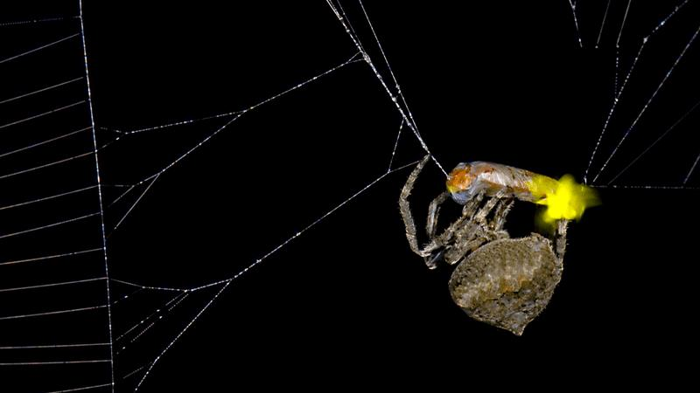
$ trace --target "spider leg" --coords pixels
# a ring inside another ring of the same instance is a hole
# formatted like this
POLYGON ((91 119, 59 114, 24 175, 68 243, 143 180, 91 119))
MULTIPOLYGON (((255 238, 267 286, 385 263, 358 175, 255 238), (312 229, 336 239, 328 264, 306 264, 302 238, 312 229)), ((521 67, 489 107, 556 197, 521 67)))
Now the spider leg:
POLYGON ((566 249, 567 241, 566 239, 569 220, 559 220, 557 223, 557 227, 554 235, 555 247, 556 247, 555 252, 558 258, 561 260, 563 259, 566 249))
POLYGON ((439 261, 443 259, 445 254, 448 251, 444 248, 441 249, 437 248, 436 251, 431 254, 431 255, 424 258, 424 261, 427 267, 432 270, 436 268, 439 261))
POLYGON ((470 199, 464 206, 462 212, 462 216, 472 220, 472 218, 481 204, 485 196, 485 192, 483 190, 470 199))
POLYGON ((474 214, 484 197, 484 192, 481 192, 471 199, 470 199, 463 209, 462 216, 446 228, 439 236, 435 237, 431 243, 448 244, 454 238, 457 233, 464 231, 464 226, 469 224, 473 219, 474 214))
POLYGON ((484 244, 495 240, 508 237, 507 231, 493 231, 486 227, 483 227, 473 221, 467 223, 455 236, 457 240, 452 247, 445 252, 444 259, 448 264, 454 264, 460 261, 468 254, 474 251, 484 244))
POLYGON ((426 232, 428 237, 432 239, 435 235, 440 209, 440 205, 446 201, 449 198, 450 194, 447 190, 437 196, 430 204, 429 207, 428 217, 426 227, 426 232))
POLYGON ((506 199, 502 199, 499 203, 495 210, 494 217, 490 224, 490 229, 493 231, 499 231, 503 230, 506 220, 507 215, 514 204, 515 200, 511 198, 506 199))
POLYGON ((444 259, 446 263, 452 265, 460 261, 466 255, 477 248, 482 243, 486 242, 486 240, 481 240, 483 236, 479 228, 471 222, 468 222, 466 226, 459 231, 455 236, 457 239, 453 246, 444 253, 444 259))
POLYGON ((474 220, 479 224, 488 228, 487 217, 496 206, 502 199, 505 194, 505 191, 499 191, 495 196, 491 197, 483 207, 478 211, 474 217, 474 220))
POLYGON ((413 219, 408 200, 416 180, 425 165, 430 158, 430 155, 426 155, 416 166, 409 176, 407 181, 404 186, 400 195, 399 202, 400 211, 405 227, 407 240, 412 251, 418 255, 424 257, 430 256, 432 251, 424 250, 426 249, 421 250, 418 243, 415 223, 413 219))
POLYGON ((484 206, 479 209, 484 196, 483 193, 469 201, 463 210, 463 222, 454 234, 455 241, 453 246, 445 252, 444 259, 448 264, 454 264, 460 261, 469 253, 474 251, 482 245, 495 240, 509 237, 507 232, 503 228, 506 216, 515 201, 510 198, 503 198, 506 192, 500 192, 488 200, 484 206), (495 212, 493 218, 489 220, 488 218, 491 212, 495 212))
MULTIPOLYGON (((481 191, 467 201, 463 208, 461 217, 447 227, 439 236, 435 237, 431 243, 445 245, 449 245, 440 256, 449 264, 453 264, 461 258, 459 255, 465 254, 462 249, 465 242, 460 240, 472 236, 479 230, 478 226, 474 225, 473 217, 481 204, 485 196, 485 192, 481 191)), ((427 265, 430 262, 426 260, 427 265)))

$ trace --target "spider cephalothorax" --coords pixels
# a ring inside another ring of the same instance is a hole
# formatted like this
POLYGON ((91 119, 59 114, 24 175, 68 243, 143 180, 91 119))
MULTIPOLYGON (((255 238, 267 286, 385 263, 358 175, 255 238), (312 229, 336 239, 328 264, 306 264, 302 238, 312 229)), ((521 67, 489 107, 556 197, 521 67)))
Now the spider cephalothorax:
POLYGON ((459 263, 450 280, 450 291, 455 302, 474 318, 520 335, 527 324, 535 318, 546 306, 561 278, 566 241, 567 226, 570 219, 579 217, 585 207, 585 199, 593 198, 584 186, 577 185, 574 193, 563 188, 571 188, 568 183, 509 166, 483 162, 461 163, 448 175, 447 190, 438 195, 429 205, 426 229, 428 240, 423 247, 419 246, 416 230, 408 199, 419 174, 431 156, 426 156, 414 169, 403 188, 399 201, 400 211, 405 225, 407 238, 412 251, 422 257, 429 268, 434 270, 441 259, 451 265, 459 263), (549 212, 553 229, 553 238, 549 239, 535 233, 525 238, 511 239, 504 227, 507 215, 516 199, 550 206, 556 204, 556 212, 549 212), (437 228, 440 206, 450 198, 463 206, 462 214, 438 235, 437 228), (571 196, 561 197, 560 188, 571 196))

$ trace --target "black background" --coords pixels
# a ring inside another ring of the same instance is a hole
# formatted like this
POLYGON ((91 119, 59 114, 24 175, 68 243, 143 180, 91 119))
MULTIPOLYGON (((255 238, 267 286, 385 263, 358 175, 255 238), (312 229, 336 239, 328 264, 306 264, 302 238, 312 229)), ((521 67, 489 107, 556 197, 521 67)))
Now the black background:
MULTIPOLYGON (((409 169, 388 176, 234 282, 159 361, 143 386, 143 391, 228 391, 251 384, 262 388, 275 385, 336 389, 340 386, 455 381, 465 388, 477 381, 496 386, 512 378, 526 386, 541 386, 547 375, 565 373, 571 383, 601 383, 603 376, 626 383, 669 379, 666 369, 685 376, 683 356, 693 355, 697 342, 693 320, 697 295, 696 239, 697 191, 599 189, 603 203, 571 227, 564 276, 548 308, 518 337, 472 320, 451 302, 447 286, 451 268, 430 271, 408 248, 396 201, 409 169)), ((367 65, 359 61, 248 113, 163 174, 107 242, 111 277, 149 285, 190 288, 232 276, 386 172, 401 118, 367 65)), ((568 2, 403 3, 366 1, 366 7, 426 142, 447 171, 459 161, 486 160, 513 165, 557 177, 570 172, 580 180, 613 100, 615 44, 627 2, 613 2, 597 50, 595 46, 607 1, 585 2, 578 11, 583 48, 579 48, 568 2)), ((213 1, 179 4, 162 1, 86 2, 84 14, 96 125, 112 130, 131 130, 247 108, 347 60, 357 51, 325 1, 223 5, 213 1)), ((698 27, 699 4, 691 2, 649 40, 622 97, 593 166, 594 174, 621 138, 698 27)), ((159 171, 227 121, 219 119, 125 137, 99 154, 104 184, 130 184, 159 171)), ((696 70, 700 63, 695 42, 597 183, 604 185, 699 100, 696 70)), ((612 184, 672 186, 681 185, 699 151, 692 138, 700 119, 695 112, 612 184)), ((153 359, 216 292, 215 288, 195 293, 140 338, 134 348, 116 357, 117 378, 153 359)), ((620 43, 620 85, 645 37, 676 5, 633 3, 620 43)), ((142 319, 172 295, 145 290, 113 313, 115 335, 142 319)), ((420 177, 412 202, 421 226, 430 199, 442 190, 444 178, 433 164, 420 177)), ((346 2, 347 15, 380 71, 390 80, 358 4, 346 2)), ((71 3, 29 6, 4 20, 77 14, 77 7, 71 3)), ((405 128, 394 161, 395 167, 420 159, 423 154, 413 135, 405 128)), ((535 209, 520 205, 509 217, 513 236, 529 233, 535 209)), ((108 234, 139 195, 106 211, 108 234)), ((118 389, 131 390, 142 374, 118 382, 118 389)), ((132 289, 113 282, 113 295, 119 297, 132 289)), ((100 145, 115 137, 115 132, 98 131, 100 145)), ((37 282, 52 282, 51 274, 36 269, 37 282)), ((104 198, 111 202, 119 191, 107 187, 104 198)), ((77 20, 62 22, 67 30, 77 27, 77 20)), ((75 381, 60 381, 60 386, 81 385, 75 381)), ((697 172, 687 186, 698 185, 697 172)))

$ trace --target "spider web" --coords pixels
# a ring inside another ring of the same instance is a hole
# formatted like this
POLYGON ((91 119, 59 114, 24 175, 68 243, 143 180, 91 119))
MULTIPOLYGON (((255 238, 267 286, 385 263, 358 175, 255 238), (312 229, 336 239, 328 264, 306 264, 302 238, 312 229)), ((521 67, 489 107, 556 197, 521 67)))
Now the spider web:
MULTIPOLYGON (((373 10, 362 3, 327 2, 322 28, 337 33, 326 56, 309 55, 324 45, 313 41, 305 53, 283 52, 261 61, 242 55, 261 70, 244 67, 235 74, 255 79, 221 87, 215 97, 220 103, 148 105, 148 92, 131 105, 96 96, 94 113, 89 71, 114 60, 85 36, 81 7, 55 4, 38 12, 21 12, 0 25, 7 37, 0 60, 5 87, 2 98, 3 167, 2 222, 2 317, 3 331, 12 332, 0 345, 3 382, 12 391, 129 391, 142 389, 157 366, 233 282, 289 248, 284 259, 296 260, 295 244, 310 231, 400 173, 434 145, 425 141, 387 58, 381 24, 371 25, 373 10), (229 229, 255 235, 255 244, 230 244, 222 254, 234 262, 178 267, 175 257, 195 261, 222 259, 204 250, 226 240, 232 234, 192 234, 214 218, 213 212, 236 224, 229 229), (273 206, 270 210, 241 215, 242 206, 273 206), (331 165, 338 176, 325 175, 316 168, 331 165), (303 135, 301 128, 338 131, 303 135), (170 119, 157 125, 125 126, 121 124, 158 123, 152 119, 170 119), (242 146, 252 146, 259 156, 241 153, 242 146), (296 96, 314 109, 291 105, 296 96), (240 186, 232 193, 220 185, 225 182, 240 186), (202 248, 190 254, 177 243, 202 248), (293 59, 324 59, 317 65, 293 59), (309 207, 309 212, 294 211, 293 205, 309 207), (252 161, 258 166, 253 173, 245 173, 252 161), (172 113, 194 113, 194 117, 176 116, 172 113), (355 99, 329 102, 344 95, 355 99), (207 211, 203 203, 221 207, 207 211), (235 207, 225 200, 237 196, 235 207), (172 285, 144 285, 165 281, 172 285), (28 378, 38 372, 46 378, 28 378), (154 238, 153 231, 167 232, 154 238)), ((667 140, 696 124, 697 97, 663 97, 673 80, 690 81, 697 27, 689 1, 635 17, 635 4, 586 10, 569 1, 574 26, 561 14, 562 25, 571 29, 565 37, 586 50, 598 45, 597 56, 613 65, 610 80, 600 82, 609 87, 607 116, 586 161, 574 155, 591 185, 603 188, 691 189, 700 155, 688 154, 687 139, 671 146, 678 156, 657 178, 658 156, 654 156, 667 140), (643 63, 654 42, 674 28, 680 39, 665 38, 666 47, 653 53, 664 61, 643 63), (670 185, 655 182, 675 179, 670 185), (619 183, 626 178, 637 182, 619 183)), ((239 45, 257 55, 265 42, 285 40, 278 33, 293 25, 293 18, 280 17, 268 23, 278 29, 267 38, 260 29, 254 46, 239 45)), ((164 82, 138 80, 156 90, 173 89, 171 79, 164 82)), ((476 146, 489 146, 486 136, 468 135, 476 146)), ((430 132, 436 142, 453 135, 430 132)), ((344 233, 349 244, 364 240, 344 233)), ((241 279, 238 297, 249 290, 241 279)), ((319 243, 334 241, 316 233, 319 243)), ((446 172, 433 155, 437 168, 446 172)), ((591 141, 591 132, 580 133, 591 141)))

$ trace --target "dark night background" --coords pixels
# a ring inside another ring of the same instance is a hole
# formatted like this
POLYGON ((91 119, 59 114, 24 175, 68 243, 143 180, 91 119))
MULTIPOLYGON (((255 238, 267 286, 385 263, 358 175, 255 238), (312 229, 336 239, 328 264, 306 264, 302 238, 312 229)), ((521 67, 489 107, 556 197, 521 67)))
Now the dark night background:
MULTIPOLYGON (((692 322, 697 298, 697 190, 599 189, 603 203, 571 227, 563 278, 548 308, 518 337, 472 320, 451 302, 447 286, 451 268, 430 271, 408 248, 396 201, 410 168, 390 175, 233 283, 159 361, 142 387, 144 392, 232 390, 249 385, 327 388, 446 381, 465 388, 492 375, 535 387, 546 374, 564 373, 572 383, 601 385, 603 376, 622 383, 683 380, 684 359, 697 349, 696 328, 692 322)), ((147 285, 188 288, 231 277, 387 171, 401 118, 366 63, 357 62, 248 113, 163 174, 114 233, 110 231, 144 190, 143 186, 106 211, 110 277, 147 285)), ((581 2, 578 12, 583 48, 579 48, 568 1, 543 2, 365 2, 368 11, 426 143, 448 171, 460 161, 484 160, 504 163, 557 177, 570 172, 580 180, 613 99, 615 43, 627 2, 613 0, 598 49, 594 48, 607 2, 581 2)), ((218 2, 85 1, 84 16, 98 144, 103 145, 119 134, 108 130, 131 130, 244 109, 344 62, 357 51, 325 1, 222 5, 218 2)), ((691 1, 649 40, 626 88, 593 167, 595 173, 698 28, 699 3, 691 1)), ((159 171, 227 121, 216 119, 121 138, 99 154, 104 184, 131 184, 159 171)), ((700 63, 700 42, 693 43, 598 183, 607 183, 700 99, 696 71, 700 63)), ((692 113, 613 184, 680 186, 700 151, 692 139, 700 123, 700 113, 692 113)), ((152 360, 216 292, 216 288, 193 293, 116 358, 117 391, 132 391, 142 372, 122 381, 121 377, 152 360)), ((1 367, 0 391, 48 391, 109 382, 106 366, 1 367)), ((81 43, 75 40, 46 54, 39 54, 9 71, 0 69, 7 90, 0 99, 22 93, 22 84, 38 75, 81 76, 81 43)), ((644 38, 681 1, 633 3, 621 39, 620 84, 644 38)), ((0 59, 79 31, 78 19, 43 24, 0 27, 0 59)), ((105 313, 99 321, 33 319, 33 328, 0 325, 0 346, 64 341, 27 335, 30 330, 75 331, 89 327, 104 341, 105 313)), ((173 294, 144 290, 112 309, 115 337, 168 301, 173 294)), ((3 288, 59 281, 57 275, 86 278, 75 264, 51 268, 34 265, 23 270, 0 272, 3 288)), ((81 293, 78 288, 36 294, 40 311, 104 303, 103 282, 81 293)), ((76 2, 29 2, 15 9, 0 8, 0 21, 78 15, 76 2)), ((411 203, 422 228, 429 201, 442 190, 444 178, 432 164, 421 174, 411 203)), ((368 51, 382 72, 386 71, 358 4, 348 0, 343 6, 368 51)), ((424 154, 408 129, 401 135, 394 166, 412 163, 424 154)), ((513 237, 532 231, 534 208, 519 205, 508 218, 513 237)), ((0 186, 14 191, 49 184, 65 192, 72 188, 60 177, 38 173, 36 178, 0 186)), ((46 240, 57 244, 99 234, 98 222, 91 220, 83 230, 66 226, 46 240)), ((58 208, 35 208, 0 220, 23 223, 19 229, 42 224, 58 208)), ((2 260, 19 257, 27 247, 40 256, 44 244, 3 239, 2 260)), ((23 314, 24 296, 3 294, 0 315, 23 314)), ((72 352, 7 355, 0 362, 77 356, 72 352)), ((57 127, 68 121, 86 125, 87 107, 46 123, 57 127)), ((7 173, 47 161, 36 154, 2 172, 7 173)), ((71 206, 92 211, 97 195, 92 193, 71 206)), ((99 275, 103 259, 96 253, 84 262, 99 275)), ((112 297, 123 296, 136 289, 112 282, 112 297)), ((103 196, 108 204, 124 189, 107 187, 103 196)), ((91 160, 78 166, 88 180, 95 168, 91 160)), ((0 106, 3 123, 22 117, 0 106)), ((0 135, 2 143, 22 145, 9 132, 0 135)), ((56 92, 49 107, 69 103, 56 92)), ((700 186, 697 172, 686 185, 700 186)), ((76 332, 71 342, 89 340, 76 332)), ((84 83, 70 93, 80 97, 84 83)))

